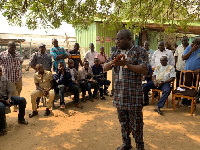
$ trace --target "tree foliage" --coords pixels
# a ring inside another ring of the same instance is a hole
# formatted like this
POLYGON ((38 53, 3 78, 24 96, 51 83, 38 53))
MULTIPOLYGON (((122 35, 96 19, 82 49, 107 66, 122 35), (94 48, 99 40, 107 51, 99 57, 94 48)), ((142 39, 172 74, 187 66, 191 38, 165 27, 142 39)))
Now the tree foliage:
POLYGON ((128 28, 138 31, 148 23, 166 24, 170 24, 170 27, 166 28, 166 32, 175 32, 178 25, 187 30, 188 25, 195 20, 199 20, 199 10, 200 0, 0 0, 0 8, 2 13, 7 19, 10 24, 15 25, 21 26, 26 25, 29 29, 44 28, 59 28, 63 21, 71 24, 75 27, 80 26, 85 29, 96 20, 101 21, 111 29, 117 29, 122 26, 123 23, 126 28, 128 28), (22 22, 23 18, 25 18, 26 22, 22 22))

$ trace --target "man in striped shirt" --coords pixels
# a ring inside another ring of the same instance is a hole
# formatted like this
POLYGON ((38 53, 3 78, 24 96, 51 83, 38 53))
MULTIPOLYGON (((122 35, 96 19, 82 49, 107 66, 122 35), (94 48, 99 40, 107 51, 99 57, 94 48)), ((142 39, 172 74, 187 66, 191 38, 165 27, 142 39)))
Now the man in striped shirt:
MULTIPOLYGON (((15 42, 10 41, 8 44, 8 48, 7 50, 0 53, 0 64, 2 67, 4 76, 7 78, 10 83, 10 85, 12 89, 12 95, 15 96, 20 96, 20 95, 22 88, 22 75, 21 66, 23 62, 23 56, 22 58, 18 52, 16 52, 16 46, 15 42)), ((15 113, 17 111, 15 105, 14 109, 15 113)))
POLYGON ((75 43, 74 45, 74 49, 70 51, 69 50, 69 54, 71 54, 69 57, 70 60, 71 58, 74 62, 74 67, 78 72, 79 66, 79 62, 82 67, 83 65, 81 58, 81 55, 79 49, 80 47, 78 43, 75 43))

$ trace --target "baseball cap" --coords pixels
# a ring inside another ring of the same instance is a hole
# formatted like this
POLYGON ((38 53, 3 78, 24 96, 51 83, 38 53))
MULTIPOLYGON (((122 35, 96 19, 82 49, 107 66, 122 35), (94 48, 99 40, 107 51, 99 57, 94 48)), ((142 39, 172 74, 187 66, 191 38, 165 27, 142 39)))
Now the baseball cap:
POLYGON ((39 47, 46 46, 44 43, 41 43, 37 46, 39 47))

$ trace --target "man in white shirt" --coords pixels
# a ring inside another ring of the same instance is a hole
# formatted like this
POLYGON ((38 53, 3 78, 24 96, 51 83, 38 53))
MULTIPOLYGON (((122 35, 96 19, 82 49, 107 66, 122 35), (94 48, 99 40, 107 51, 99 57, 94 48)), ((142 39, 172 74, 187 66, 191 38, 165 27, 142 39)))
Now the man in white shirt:
POLYGON ((144 48, 147 50, 149 58, 149 62, 151 62, 152 57, 154 52, 156 52, 154 50, 150 49, 150 42, 149 41, 145 41, 144 44, 144 48))
POLYGON ((185 70, 185 60, 182 59, 182 57, 183 53, 188 46, 189 46, 189 42, 188 42, 189 40, 187 36, 183 36, 185 37, 182 37, 181 42, 182 44, 178 46, 174 54, 175 58, 175 62, 176 76, 176 87, 180 86, 179 85, 180 74, 181 70, 185 70))
POLYGON ((94 45, 95 44, 91 43, 90 43, 89 47, 90 45, 90 50, 86 52, 84 57, 84 61, 88 61, 90 66, 90 67, 94 65, 94 57, 95 59, 98 53, 96 53, 98 52, 94 50, 94 45))
POLYGON ((147 83, 143 86, 144 98, 144 103, 147 105, 146 103, 149 103, 148 93, 150 90, 151 89, 159 88, 160 89, 163 91, 162 95, 158 103, 157 104, 157 108, 153 110, 159 113, 157 114, 163 115, 163 112, 159 109, 164 107, 166 100, 168 97, 171 91, 170 87, 170 83, 174 81, 176 76, 175 69, 173 66, 167 64, 168 61, 166 56, 162 56, 160 60, 161 66, 156 67, 153 74, 152 81, 151 81, 147 83))
POLYGON ((173 66, 175 66, 175 61, 172 51, 165 48, 165 45, 163 41, 160 41, 158 44, 158 50, 155 51, 152 57, 151 62, 152 68, 156 68, 156 67, 161 65, 160 60, 160 59, 162 56, 166 56, 168 60, 168 63, 166 64, 173 66))

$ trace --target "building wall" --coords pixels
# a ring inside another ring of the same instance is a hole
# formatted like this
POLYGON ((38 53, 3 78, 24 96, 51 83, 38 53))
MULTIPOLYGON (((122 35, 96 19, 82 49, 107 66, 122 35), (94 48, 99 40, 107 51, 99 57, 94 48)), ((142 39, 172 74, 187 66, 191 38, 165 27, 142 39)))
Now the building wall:
POLYGON ((109 57, 110 53, 110 47, 115 46, 114 39, 116 36, 117 31, 111 31, 106 28, 107 27, 102 27, 101 23, 97 22, 89 26, 88 30, 80 30, 80 28, 76 28, 76 32, 77 44, 78 42, 81 48, 80 49, 82 57, 83 57, 85 53, 89 48, 89 44, 92 43, 94 44, 95 48, 95 49, 98 53, 100 51, 100 47, 103 46, 105 47, 105 51, 108 55, 109 57), (98 40, 99 37, 99 42, 98 40), (107 37, 107 42, 106 40, 107 37))
POLYGON ((115 44, 114 38, 116 37, 117 31, 115 30, 108 30, 108 28, 102 26, 101 23, 96 23, 96 36, 100 36, 100 41, 98 42, 96 42, 96 49, 99 53, 100 49, 101 48, 99 47, 104 46, 106 54, 108 54, 109 57, 110 55, 110 48, 116 45, 115 44), (106 40, 107 38, 107 42, 106 40))
POLYGON ((91 43, 95 44, 93 45, 96 46, 96 24, 91 24, 93 25, 89 26, 88 30, 81 30, 80 28, 76 28, 76 39, 78 44, 79 42, 81 55, 83 57, 85 53, 89 48, 89 44, 91 43))

